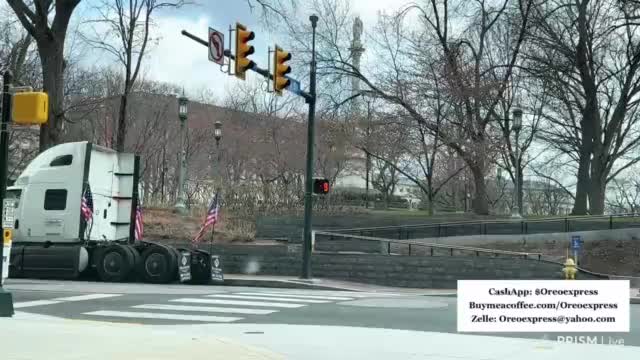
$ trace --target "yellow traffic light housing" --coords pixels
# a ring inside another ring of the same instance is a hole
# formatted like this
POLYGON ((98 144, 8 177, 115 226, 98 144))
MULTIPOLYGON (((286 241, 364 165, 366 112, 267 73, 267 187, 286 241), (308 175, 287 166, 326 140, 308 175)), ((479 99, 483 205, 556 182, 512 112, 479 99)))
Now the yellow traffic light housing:
POLYGON ((48 109, 49 111, 48 95, 43 92, 19 92, 12 95, 12 118, 14 123, 21 125, 41 125, 46 123, 48 119, 48 109))
POLYGON ((253 31, 248 31, 246 27, 240 23, 236 23, 236 46, 235 51, 235 76, 245 81, 245 75, 246 71, 252 68, 255 64, 252 60, 248 59, 247 57, 255 52, 255 48, 248 43, 256 37, 253 31))
POLYGON ((290 80, 286 78, 286 75, 291 72, 291 67, 285 63, 291 59, 291 54, 288 52, 275 45, 274 56, 274 68, 273 85, 273 89, 276 94, 280 96, 282 95, 282 91, 287 88, 291 84, 290 80))

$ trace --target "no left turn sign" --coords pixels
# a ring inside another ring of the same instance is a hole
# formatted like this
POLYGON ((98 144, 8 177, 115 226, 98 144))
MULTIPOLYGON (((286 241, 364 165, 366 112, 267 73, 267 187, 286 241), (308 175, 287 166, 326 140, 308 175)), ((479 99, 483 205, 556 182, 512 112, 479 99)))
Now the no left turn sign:
POLYGON ((209 28, 208 45, 209 43, 209 60, 216 63, 220 65, 224 65, 224 34, 212 28, 209 28))

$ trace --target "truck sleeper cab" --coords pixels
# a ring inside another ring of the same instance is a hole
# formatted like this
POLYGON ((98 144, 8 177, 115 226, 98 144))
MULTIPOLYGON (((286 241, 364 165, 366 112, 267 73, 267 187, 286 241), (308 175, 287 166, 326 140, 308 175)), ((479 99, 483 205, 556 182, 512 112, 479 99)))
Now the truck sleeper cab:
POLYGON ((85 141, 61 144, 42 152, 27 166, 7 192, 7 199, 14 199, 15 213, 14 236, 10 262, 9 277, 76 279, 83 275, 96 276, 101 280, 112 282, 141 280, 152 283, 167 283, 175 280, 205 283, 210 279, 210 255, 203 251, 191 251, 151 242, 134 240, 135 210, 138 203, 138 179, 139 157, 133 154, 121 153, 85 141), (88 205, 93 210, 82 213, 83 198, 88 205))

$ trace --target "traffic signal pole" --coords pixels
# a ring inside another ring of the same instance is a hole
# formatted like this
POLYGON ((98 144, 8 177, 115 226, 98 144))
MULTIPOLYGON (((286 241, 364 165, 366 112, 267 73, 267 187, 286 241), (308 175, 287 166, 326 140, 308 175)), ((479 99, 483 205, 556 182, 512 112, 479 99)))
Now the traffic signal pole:
POLYGON ((309 105, 308 118, 306 169, 305 200, 304 211, 303 249, 302 279, 311 279, 311 263, 312 241, 311 236, 313 199, 312 195, 313 187, 314 142, 314 131, 316 96, 316 63, 315 40, 316 27, 318 19, 317 15, 310 15, 310 19, 312 27, 312 56, 310 70, 310 96, 307 101, 309 105))
MULTIPOLYGON (((1 116, 0 151, 0 219, 4 209, 3 203, 6 193, 8 166, 9 134, 9 124, 11 120, 11 103, 12 97, 11 92, 11 85, 13 78, 11 71, 7 70, 3 75, 2 110, 1 116)), ((4 237, 0 243, 0 317, 9 317, 13 316, 14 312, 13 302, 11 293, 4 290, 2 286, 3 268, 4 248, 4 237)))
MULTIPOLYGON (((311 279, 311 264, 312 242, 311 236, 313 200, 313 187, 314 181, 313 177, 314 153, 315 138, 314 131, 316 96, 316 51, 315 49, 316 29, 318 18, 315 14, 309 17, 312 27, 312 56, 310 70, 310 84, 308 93, 301 90, 294 92, 298 95, 304 98, 309 107, 308 119, 307 140, 306 168, 305 179, 304 216, 303 240, 302 279, 311 279)), ((253 71, 270 80, 276 80, 269 70, 260 68, 252 61, 245 71, 253 71)), ((205 46, 209 46, 208 42, 182 29, 181 34, 205 46)), ((224 50, 224 55, 232 60, 236 60, 236 55, 232 54, 230 50, 224 50)))

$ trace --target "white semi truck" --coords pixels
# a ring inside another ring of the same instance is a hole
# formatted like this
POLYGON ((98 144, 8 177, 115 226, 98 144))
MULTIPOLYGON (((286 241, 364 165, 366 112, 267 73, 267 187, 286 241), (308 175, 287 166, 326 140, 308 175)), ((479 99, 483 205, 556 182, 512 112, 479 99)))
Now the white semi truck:
POLYGON ((175 281, 197 283, 208 283, 211 277, 211 256, 205 251, 184 249, 135 239, 136 208, 139 201, 139 157, 134 154, 122 153, 87 142, 74 142, 57 145, 41 153, 30 163, 7 191, 7 199, 12 199, 14 208, 13 241, 10 259, 9 278, 77 279, 83 277, 94 277, 107 282, 140 281, 155 283, 167 283, 175 281), (93 203, 93 210, 90 218, 85 218, 81 212, 81 205, 84 195, 90 193, 93 203))

